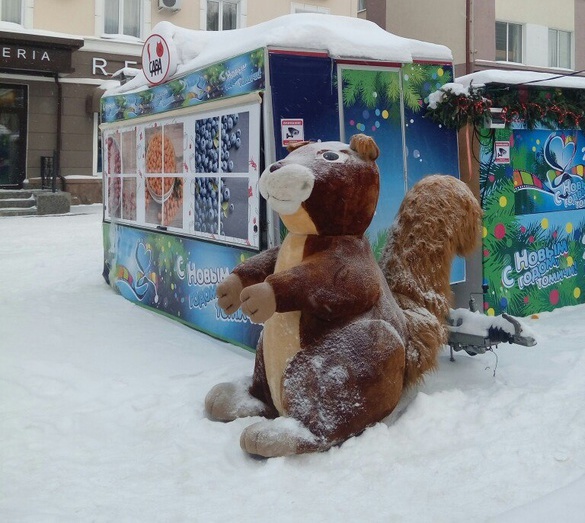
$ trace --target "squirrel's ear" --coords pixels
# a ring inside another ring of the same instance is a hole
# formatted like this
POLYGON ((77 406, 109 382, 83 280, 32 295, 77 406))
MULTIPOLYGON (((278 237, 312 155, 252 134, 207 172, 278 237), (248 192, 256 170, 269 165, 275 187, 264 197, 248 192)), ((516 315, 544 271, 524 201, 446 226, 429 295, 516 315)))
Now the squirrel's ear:
POLYGON ((286 148, 289 153, 301 147, 310 143, 312 143, 309 141, 299 141, 301 142, 297 142, 287 145, 287 147, 286 148))
POLYGON ((350 149, 356 151, 361 158, 367 161, 368 160, 374 161, 378 158, 380 151, 377 145, 374 140, 370 137, 366 135, 362 134, 357 134, 351 137, 350 144, 350 149))

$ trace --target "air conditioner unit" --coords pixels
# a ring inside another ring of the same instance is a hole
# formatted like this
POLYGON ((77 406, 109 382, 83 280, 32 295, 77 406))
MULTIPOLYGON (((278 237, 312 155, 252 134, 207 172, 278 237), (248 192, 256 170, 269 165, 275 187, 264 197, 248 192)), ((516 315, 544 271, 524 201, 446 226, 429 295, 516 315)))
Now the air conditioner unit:
POLYGON ((177 11, 181 9, 181 6, 182 0, 158 0, 159 11, 160 10, 164 9, 168 10, 177 11))

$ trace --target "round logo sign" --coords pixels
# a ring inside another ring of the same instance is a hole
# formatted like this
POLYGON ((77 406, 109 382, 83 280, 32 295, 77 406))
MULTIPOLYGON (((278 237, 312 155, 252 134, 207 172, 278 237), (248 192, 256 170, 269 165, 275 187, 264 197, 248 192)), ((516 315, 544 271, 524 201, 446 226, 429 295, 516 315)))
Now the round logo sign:
POLYGON ((175 56, 165 38, 158 34, 151 34, 147 39, 144 44, 142 52, 142 66, 143 72, 148 82, 152 85, 157 85, 168 79, 176 70, 175 56))

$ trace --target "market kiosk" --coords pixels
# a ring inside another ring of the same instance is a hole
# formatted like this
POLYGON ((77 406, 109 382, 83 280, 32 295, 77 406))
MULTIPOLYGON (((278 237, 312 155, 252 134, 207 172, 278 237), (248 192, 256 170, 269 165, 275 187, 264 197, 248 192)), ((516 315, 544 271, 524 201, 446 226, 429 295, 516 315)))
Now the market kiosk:
MULTIPOLYGON (((453 79, 451 51, 442 46, 400 38, 365 20, 325 15, 290 15, 246 29, 213 33, 185 30, 164 22, 157 25, 143 47, 143 70, 130 82, 107 91, 101 101, 104 170, 104 278, 127 299, 242 347, 254 347, 261 329, 239 312, 227 317, 215 304, 215 287, 240 261, 280 242, 283 227, 259 195, 258 179, 265 166, 287 155, 287 146, 302 140, 348 140, 358 132, 373 136, 380 148, 381 194, 376 214, 367 234, 377 256, 386 242, 387 230, 407 189, 426 174, 439 173, 459 174, 457 133, 423 117, 429 94, 453 79)), ((465 280, 465 263, 456 261, 453 271, 453 282, 465 280)))

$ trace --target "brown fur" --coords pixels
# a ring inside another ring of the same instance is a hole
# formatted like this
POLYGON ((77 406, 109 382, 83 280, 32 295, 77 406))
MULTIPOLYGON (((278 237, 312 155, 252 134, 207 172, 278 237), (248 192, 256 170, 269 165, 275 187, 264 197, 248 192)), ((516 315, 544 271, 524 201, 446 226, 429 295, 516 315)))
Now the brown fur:
POLYGON ((218 305, 231 314, 238 306, 255 321, 266 322, 258 345, 252 385, 247 392, 261 402, 251 403, 234 392, 234 384, 219 384, 206 396, 206 409, 212 418, 226 420, 245 415, 284 416, 296 420, 302 432, 274 420, 257 423, 244 430, 240 444, 248 452, 269 457, 328 449, 382 419, 395 409, 404 388, 420 380, 424 373, 436 366, 437 352, 446 339, 445 321, 450 301, 449 273, 453 256, 469 254, 479 236, 480 212, 478 203, 464 183, 449 176, 431 176, 418 183, 406 196, 390 234, 380 271, 364 234, 376 208, 380 179, 374 161, 380 152, 371 138, 358 134, 348 146, 334 142, 300 145, 284 160, 269 167, 264 174, 278 180, 280 168, 305 184, 307 168, 314 173, 314 187, 295 213, 281 216, 290 231, 281 247, 261 254, 240 265, 218 288, 218 305), (343 160, 325 161, 324 153, 336 152, 343 160))
POLYGON ((409 340, 407 345, 406 386, 416 383, 424 373, 436 367, 437 353, 447 339, 446 319, 451 305, 452 293, 449 282, 452 259, 457 255, 462 256, 471 254, 479 239, 481 223, 481 209, 470 189, 462 182, 450 176, 434 175, 425 178, 419 182, 406 194, 390 233, 380 264, 391 291, 408 319, 409 340))

